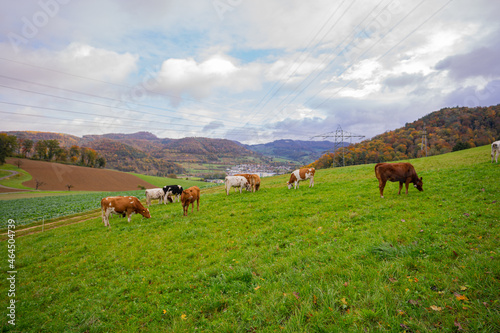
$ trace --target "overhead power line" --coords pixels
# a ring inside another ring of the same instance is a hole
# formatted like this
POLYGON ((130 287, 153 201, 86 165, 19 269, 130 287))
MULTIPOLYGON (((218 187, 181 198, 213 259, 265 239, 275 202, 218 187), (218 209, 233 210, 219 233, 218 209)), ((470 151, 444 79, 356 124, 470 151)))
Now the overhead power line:
POLYGON ((351 139, 356 138, 360 139, 366 136, 351 133, 343 130, 339 124, 335 131, 334 131, 314 136, 310 138, 312 140, 316 138, 324 138, 322 139, 330 138, 334 138, 334 148, 333 146, 334 153, 334 157, 332 162, 332 166, 335 167, 335 155, 339 147, 343 148, 342 149, 342 166, 345 166, 345 162, 344 145, 346 139, 349 139, 351 145, 353 140, 351 139))

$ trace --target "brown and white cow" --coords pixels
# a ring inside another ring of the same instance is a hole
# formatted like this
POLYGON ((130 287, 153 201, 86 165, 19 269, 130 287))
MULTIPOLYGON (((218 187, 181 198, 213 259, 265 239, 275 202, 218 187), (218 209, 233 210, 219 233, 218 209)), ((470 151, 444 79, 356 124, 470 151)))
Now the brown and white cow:
POLYGON ((398 194, 401 194, 401 190, 404 182, 406 186, 406 194, 408 194, 408 188, 410 183, 413 183, 415 188, 416 188, 420 191, 423 191, 423 184, 422 177, 418 178, 417 174, 413 166, 409 163, 378 163, 375 167, 375 173, 379 183, 380 196, 383 198, 383 192, 387 181, 395 182, 399 182, 399 190, 398 194))
POLYGON ((303 180, 310 179, 310 183, 309 187, 313 187, 314 185, 314 180, 315 168, 302 168, 296 170, 291 173, 289 181, 288 182, 287 181, 288 189, 291 189, 293 185, 294 189, 295 189, 299 187, 299 182, 303 180))
POLYGON ((259 175, 255 174, 236 174, 233 176, 242 176, 246 178, 249 185, 250 185, 252 193, 253 192, 258 191, 260 187, 260 183, 261 181, 259 175))
POLYGON ((131 220, 131 215, 135 213, 140 214, 144 217, 149 218, 151 217, 149 210, 144 207, 136 197, 132 196, 116 196, 114 197, 107 197, 102 199, 101 202, 102 218, 104 225, 110 227, 109 220, 110 215, 114 214, 119 215, 123 217, 127 216, 129 223, 131 220))
POLYGON ((197 211, 199 211, 200 190, 197 186, 193 186, 183 191, 181 195, 181 199, 183 210, 184 216, 187 216, 188 208, 189 208, 189 204, 192 204, 192 212, 194 212, 194 202, 197 201, 197 211))

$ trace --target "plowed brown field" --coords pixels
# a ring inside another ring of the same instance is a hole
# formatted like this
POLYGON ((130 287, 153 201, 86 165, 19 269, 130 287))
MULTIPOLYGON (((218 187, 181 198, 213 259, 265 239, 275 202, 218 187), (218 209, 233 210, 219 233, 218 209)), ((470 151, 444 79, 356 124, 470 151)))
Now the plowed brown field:
MULTIPOLYGON (((42 190, 68 190, 67 184, 73 185, 71 191, 120 191, 137 190, 139 185, 148 188, 154 188, 155 186, 133 175, 127 173, 105 169, 98 169, 54 163, 24 159, 21 168, 31 174, 32 180, 23 183, 24 186, 35 188, 35 178, 44 183, 39 189, 42 190)), ((15 162, 7 160, 8 163, 12 164, 15 162)))

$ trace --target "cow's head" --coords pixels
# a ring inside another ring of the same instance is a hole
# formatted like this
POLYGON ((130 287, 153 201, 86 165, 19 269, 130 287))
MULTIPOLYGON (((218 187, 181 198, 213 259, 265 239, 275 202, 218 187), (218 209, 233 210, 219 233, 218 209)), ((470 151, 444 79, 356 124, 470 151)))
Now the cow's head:
POLYGON ((419 191, 423 191, 422 185, 423 187, 423 180, 422 182, 423 177, 420 177, 416 183, 414 183, 414 187, 418 189, 419 191))
POLYGON ((292 183, 288 182, 286 183, 288 187, 288 189, 292 189, 293 185, 292 183))
POLYGON ((140 212, 142 216, 147 218, 151 218, 151 216, 149 210, 149 209, 146 208, 144 209, 140 212))

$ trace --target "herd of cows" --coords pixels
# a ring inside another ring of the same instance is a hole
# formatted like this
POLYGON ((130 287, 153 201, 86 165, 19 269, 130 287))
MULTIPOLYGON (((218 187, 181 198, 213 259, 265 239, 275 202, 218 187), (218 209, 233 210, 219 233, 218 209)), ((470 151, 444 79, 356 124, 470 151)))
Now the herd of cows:
MULTIPOLYGON (((406 186, 406 194, 408 194, 408 187, 411 182, 419 191, 423 191, 422 184, 423 186, 422 177, 419 178, 413 166, 409 163, 380 163, 375 166, 375 174, 379 182, 380 197, 383 198, 383 191, 387 181, 395 182, 399 182, 399 195, 404 183, 406 186)), ((146 205, 151 205, 152 200, 156 200, 160 203, 166 204, 175 200, 182 203, 184 217, 187 216, 189 205, 192 204, 192 213, 194 210, 194 202, 197 201, 197 209, 199 212, 200 190, 197 186, 193 186, 187 189, 183 189, 181 185, 168 185, 161 188, 147 189, 145 193, 146 197, 146 205)), ((129 223, 132 214, 140 214, 144 217, 149 218, 151 217, 149 210, 143 206, 136 196, 116 196, 103 198, 101 202, 102 219, 105 226, 110 226, 109 219, 112 214, 120 215, 123 217, 127 216, 129 223)), ((260 176, 253 174, 237 174, 237 175, 225 177, 225 185, 226 195, 229 195, 231 187, 239 188, 241 194, 243 188, 252 192, 258 191, 260 187, 260 176)), ((296 170, 291 173, 287 185, 288 189, 294 188, 295 189, 299 188, 299 181, 310 179, 309 187, 314 187, 314 182, 315 168, 302 168, 296 170)))

